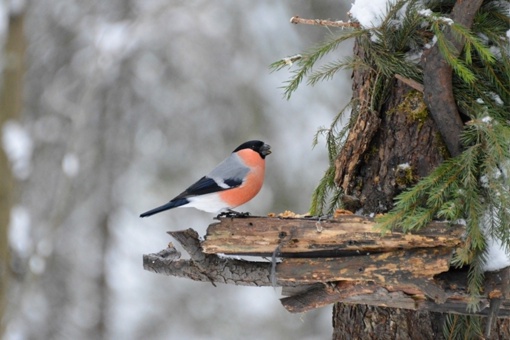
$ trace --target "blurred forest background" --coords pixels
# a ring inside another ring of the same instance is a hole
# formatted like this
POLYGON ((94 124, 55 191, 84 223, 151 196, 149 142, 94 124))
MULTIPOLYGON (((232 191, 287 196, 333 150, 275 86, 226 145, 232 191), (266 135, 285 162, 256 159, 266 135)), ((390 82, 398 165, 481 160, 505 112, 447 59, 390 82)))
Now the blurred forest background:
MULTIPOLYGON (((324 143, 312 149, 313 136, 320 126, 327 126, 351 96, 350 72, 315 87, 301 87, 288 102, 280 88, 290 75, 288 71, 271 73, 268 66, 274 61, 312 47, 331 32, 326 28, 289 24, 292 15, 323 19, 346 20, 351 1, 276 1, 62 0, 13 1, 0 0, 0 59, 4 75, 3 94, 13 89, 5 76, 12 62, 7 51, 9 19, 22 22, 25 38, 13 42, 25 50, 22 105, 18 116, 6 117, 6 107, 2 107, 2 142, 11 174, 1 167, 2 188, 9 188, 10 207, 0 213, 8 218, 9 269, 0 272, 3 285, 9 279, 3 322, 4 339, 325 339, 331 338, 331 307, 299 315, 290 314, 280 305, 278 289, 211 285, 150 273, 142 270, 142 254, 158 252, 171 240, 166 231, 192 227, 203 234, 214 216, 191 209, 176 210, 142 220, 137 215, 168 200, 206 173, 243 141, 259 138, 272 146, 273 154, 267 158, 266 182, 258 197, 240 209, 258 215, 289 210, 304 214, 308 209, 312 192, 328 165, 324 143)), ((4 249, 7 221, 2 226, 4 249)), ((345 45, 342 53, 351 54, 351 46, 345 45)))

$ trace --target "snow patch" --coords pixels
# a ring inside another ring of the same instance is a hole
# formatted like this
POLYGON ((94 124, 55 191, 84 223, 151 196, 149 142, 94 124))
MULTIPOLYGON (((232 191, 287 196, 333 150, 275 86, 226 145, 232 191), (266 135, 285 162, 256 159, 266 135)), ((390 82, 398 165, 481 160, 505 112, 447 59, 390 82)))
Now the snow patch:
POLYGON ((487 124, 491 122, 492 122, 493 118, 492 120, 492 117, 488 116, 485 116, 482 118, 481 119, 482 122, 487 124))
POLYGON ((504 268, 510 266, 510 254, 507 248, 503 246, 501 240, 490 237, 487 237, 487 246, 485 251, 486 253, 486 260, 483 266, 483 271, 496 271, 504 268))
POLYGON ((62 161, 62 169, 65 175, 66 175, 71 178, 76 176, 78 173, 80 168, 80 164, 79 159, 76 154, 72 153, 67 153, 64 157, 62 161))
POLYGON ((12 166, 12 170, 15 177, 22 180, 28 178, 31 172, 31 161, 33 150, 33 141, 26 129, 19 123, 13 120, 6 121, 2 128, 2 146, 12 166))
POLYGON ((405 163, 404 163, 397 165, 397 169, 406 170, 411 168, 410 164, 407 162, 405 163))
POLYGON ((425 44, 424 47, 425 49, 429 49, 433 47, 436 44, 437 40, 437 36, 434 35, 430 43, 425 44))
POLYGON ((380 26, 382 22, 387 15, 388 7, 395 4, 397 0, 356 0, 353 4, 349 12, 353 18, 354 18, 365 28, 372 28, 380 26))
POLYGON ((432 16, 433 12, 429 9, 422 9, 418 11, 418 15, 419 14, 423 16, 428 17, 432 16))
POLYGON ((418 15, 419 14, 425 17, 433 17, 437 20, 449 25, 451 25, 455 22, 451 19, 446 17, 434 17, 433 12, 429 9, 422 9, 418 11, 418 15))
POLYGON ((500 96, 497 94, 493 92, 490 92, 489 94, 493 100, 496 104, 502 106, 504 103, 500 96))
POLYGON ((489 216, 490 212, 486 212, 480 221, 480 227, 485 236, 486 241, 485 258, 486 256, 485 262, 482 266, 484 271, 496 271, 504 268, 510 266, 510 253, 508 248, 504 246, 501 240, 497 238, 490 234, 490 230, 491 226, 490 224, 491 216, 489 216))
POLYGON ((21 206, 16 206, 11 210, 9 228, 8 227, 9 234, 9 243, 11 248, 20 256, 28 256, 32 251, 33 246, 33 242, 30 231, 31 227, 31 220, 29 212, 25 207, 21 206))

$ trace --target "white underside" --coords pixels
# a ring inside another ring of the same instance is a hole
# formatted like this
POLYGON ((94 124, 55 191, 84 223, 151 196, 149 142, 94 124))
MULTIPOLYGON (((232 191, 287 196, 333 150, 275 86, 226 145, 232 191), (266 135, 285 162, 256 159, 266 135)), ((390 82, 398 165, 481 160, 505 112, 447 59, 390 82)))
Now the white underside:
POLYGON ((216 213, 218 214, 222 212, 228 211, 228 209, 236 208, 227 205, 219 199, 219 195, 216 193, 212 193, 214 194, 209 194, 187 198, 190 202, 180 207, 190 207, 207 212, 212 213, 216 213))

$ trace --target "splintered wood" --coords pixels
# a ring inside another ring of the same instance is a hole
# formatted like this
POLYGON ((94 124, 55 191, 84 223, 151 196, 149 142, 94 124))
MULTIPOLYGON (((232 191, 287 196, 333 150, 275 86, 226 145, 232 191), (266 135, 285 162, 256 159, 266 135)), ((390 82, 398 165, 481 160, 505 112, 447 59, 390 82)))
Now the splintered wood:
MULTIPOLYGON (((210 225, 204 240, 200 242, 197 232, 190 230, 169 232, 192 257, 188 260, 180 259, 180 254, 170 257, 158 254, 144 255, 144 268, 151 271, 203 281, 226 283, 238 285, 281 286, 283 296, 282 303, 290 312, 302 312, 340 301, 347 303, 468 314, 467 305, 470 299, 466 286, 467 270, 451 270, 450 261, 456 248, 462 246, 463 226, 437 222, 430 223, 426 228, 412 234, 394 231, 383 234, 374 228, 375 223, 371 219, 350 214, 330 220, 320 220, 316 218, 270 218, 266 217, 220 218, 219 222, 210 225), (262 261, 258 258, 239 260, 237 256, 255 256, 268 258, 262 261)), ((485 316, 488 312, 489 298, 499 294, 504 286, 510 284, 510 278, 508 274, 490 276, 486 291, 477 314, 485 316)), ((510 302, 504 293, 499 316, 510 317, 510 302)), ((171 244, 165 252, 176 254, 171 244)))
POLYGON ((368 218, 352 215, 346 215, 334 220, 324 220, 301 218, 293 218, 289 219, 254 217, 248 218, 223 219, 219 222, 209 226, 202 248, 205 253, 222 253, 227 254, 269 256, 279 247, 280 257, 321 257, 347 255, 360 255, 375 252, 389 252, 401 249, 408 249, 438 247, 446 247, 452 249, 461 243, 462 228, 450 226, 444 223, 432 223, 425 230, 412 234, 405 234, 401 232, 395 231, 381 237, 381 232, 374 229, 374 222, 368 218))
POLYGON ((202 245, 203 252, 208 254, 251 255, 270 257, 274 254, 282 259, 276 266, 276 277, 279 283, 305 284, 355 281, 359 283, 369 282, 378 286, 390 286, 413 291, 414 295, 435 300, 444 301, 444 294, 439 288, 431 289, 430 281, 436 275, 449 270, 453 250, 462 243, 461 238, 463 230, 460 226, 450 226, 445 223, 432 223, 428 228, 414 234, 406 234, 396 231, 381 236, 381 232, 374 229, 374 222, 368 218, 351 215, 332 220, 263 218, 223 219, 218 223, 210 225, 202 245))

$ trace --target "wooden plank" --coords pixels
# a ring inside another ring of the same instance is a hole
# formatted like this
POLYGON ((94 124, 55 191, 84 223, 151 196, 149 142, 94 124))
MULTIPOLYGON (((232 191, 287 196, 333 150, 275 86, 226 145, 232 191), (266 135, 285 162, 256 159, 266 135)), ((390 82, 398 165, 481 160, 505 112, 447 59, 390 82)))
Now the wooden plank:
POLYGON ((430 278, 439 273, 448 271, 451 254, 451 248, 442 248, 408 250, 357 256, 334 258, 294 258, 284 259, 277 265, 276 270, 278 280, 305 283, 358 280, 371 281, 387 285, 389 278, 397 279, 415 277, 430 278))
MULTIPOLYGON (((303 291, 298 294, 283 298, 280 300, 282 304, 289 312, 296 313, 301 313, 325 306, 332 303, 339 302, 350 304, 359 304, 416 310, 431 311, 445 313, 464 314, 488 316, 490 312, 489 304, 489 300, 482 298, 480 302, 480 308, 475 311, 468 312, 467 305, 470 298, 468 294, 464 292, 452 291, 447 291, 445 302, 439 303, 408 293, 410 292, 395 290, 390 290, 371 282, 353 281, 346 281, 335 284, 325 284, 321 286, 314 285, 308 290, 303 291)), ((510 317, 510 301, 504 299, 497 316, 506 318, 510 317)))
POLYGON ((385 252, 403 249, 439 247, 455 248, 462 243, 461 236, 464 230, 462 226, 436 222, 413 234, 407 234, 397 231, 389 232, 382 237, 380 231, 374 229, 375 223, 372 219, 354 215, 347 215, 334 220, 323 220, 304 218, 294 218, 288 219, 261 217, 233 218, 223 218, 217 223, 210 225, 202 245, 203 253, 214 254, 219 253, 241 255, 270 256, 276 251, 279 257, 331 257, 378 252, 385 252))
POLYGON ((431 281, 435 275, 448 271, 451 254, 451 250, 447 248, 407 250, 361 256, 356 256, 336 258, 292 259, 284 259, 276 266, 276 277, 279 282, 289 282, 303 284, 309 284, 319 282, 355 281, 368 282, 373 282, 381 286, 389 287, 394 290, 404 291, 410 294, 429 298, 438 302, 443 302, 447 298, 442 288, 431 281))
POLYGON ((368 295, 374 293, 378 286, 372 283, 357 281, 346 281, 333 284, 316 285, 305 291, 280 299, 281 303, 289 312, 296 313, 301 313, 328 305, 356 295, 368 295))

